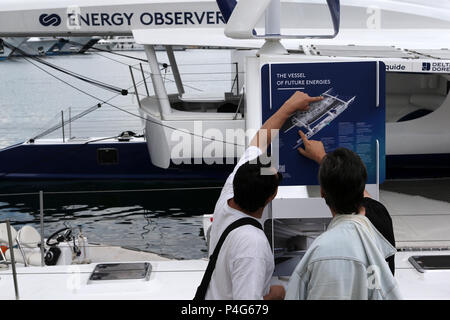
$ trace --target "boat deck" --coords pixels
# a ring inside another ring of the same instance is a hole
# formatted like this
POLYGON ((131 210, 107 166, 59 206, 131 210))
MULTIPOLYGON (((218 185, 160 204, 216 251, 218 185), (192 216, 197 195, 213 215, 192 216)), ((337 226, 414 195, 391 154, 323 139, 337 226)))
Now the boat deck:
POLYGON ((448 300, 450 297, 450 286, 447 284, 450 283, 450 270, 432 270, 421 273, 414 268, 408 260, 410 256, 417 255, 450 255, 450 250, 445 250, 441 251, 429 251, 425 252, 421 251, 397 252, 395 259, 396 266, 395 277, 398 282, 403 299, 412 300, 448 300))
MULTIPOLYGON (((17 268, 20 299, 112 299, 191 300, 201 280, 207 265, 207 259, 189 260, 169 260, 147 252, 137 252, 122 248, 116 248, 102 252, 91 252, 96 257, 91 264, 60 266, 17 268), (120 280, 92 283, 88 279, 99 261, 103 262, 151 262, 152 270, 148 281, 138 280, 120 280)), ((450 299, 450 269, 418 271, 408 260, 411 256, 422 255, 450 255, 450 208, 448 188, 450 179, 386 182, 380 192, 380 199, 391 213, 396 237, 398 251, 395 257, 396 267, 395 276, 404 299, 450 299)), ((0 270, 0 300, 15 298, 11 268, 0 270)), ((288 277, 273 277, 273 283, 287 284, 288 277)))
POLYGON ((390 213, 393 223, 397 249, 450 249, 450 179, 433 179, 431 180, 403 181, 389 181, 383 185, 383 189, 380 192, 380 200, 386 207, 390 213))
MULTIPOLYGON (((131 299, 168 300, 191 300, 195 294, 196 288, 200 283, 207 264, 207 260, 171 260, 169 261, 151 261, 152 269, 149 281, 137 280, 127 280, 105 281, 105 283, 90 283, 89 278, 96 264, 46 267, 31 267, 18 269, 18 279, 20 299, 31 299, 56 300, 79 299, 85 300, 96 299, 118 299, 122 300, 131 299)), ((408 261, 409 256, 424 254, 421 250, 396 253, 396 272, 395 276, 399 284, 400 290, 404 299, 448 299, 450 295, 450 270, 418 272, 408 261)), ((0 272, 0 296, 2 300, 15 299, 12 274, 9 270, 0 272)), ((444 251, 430 251, 425 254, 439 255, 450 254, 449 250, 444 251)), ((279 282, 287 284, 287 279, 274 279, 274 282, 279 282)))
MULTIPOLYGON (((200 283, 207 264, 207 260, 172 260, 170 261, 151 261, 152 270, 148 281, 140 280, 118 280, 95 283, 89 282, 89 278, 94 269, 96 264, 45 267, 24 267, 17 270, 20 299, 27 300, 39 299, 44 300, 69 300, 80 299, 84 300, 99 299, 125 300, 132 299, 167 300, 188 300, 193 298, 197 287, 200 283)), ((15 295, 11 270, 0 272, 0 300, 14 299, 15 295)))

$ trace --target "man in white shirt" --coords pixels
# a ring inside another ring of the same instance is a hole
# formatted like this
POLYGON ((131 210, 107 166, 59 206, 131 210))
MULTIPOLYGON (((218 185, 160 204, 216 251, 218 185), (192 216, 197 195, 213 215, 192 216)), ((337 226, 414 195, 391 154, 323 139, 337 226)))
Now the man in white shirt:
MULTIPOLYGON (((272 130, 279 130, 290 116, 297 111, 307 110, 310 103, 321 100, 323 97, 311 97, 301 92, 295 92, 272 117, 267 120, 255 136, 234 170, 227 180, 224 186, 215 208, 210 236, 210 256, 214 251, 217 244, 224 231, 229 225, 242 218, 252 218, 260 222, 265 206, 275 198, 281 177, 274 168, 268 168, 255 159, 264 153, 272 140, 272 130), (260 173, 264 167, 274 174, 260 173)), ((263 230, 251 225, 244 225, 230 232, 223 243, 204 299, 239 300, 283 299, 285 294, 284 286, 271 286, 270 282, 274 271, 274 259, 270 245, 263 230)))

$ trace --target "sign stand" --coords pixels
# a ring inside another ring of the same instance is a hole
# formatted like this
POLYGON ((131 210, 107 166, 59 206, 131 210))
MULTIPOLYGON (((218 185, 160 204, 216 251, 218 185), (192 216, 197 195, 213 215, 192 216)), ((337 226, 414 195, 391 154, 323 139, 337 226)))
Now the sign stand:
MULTIPOLYGON (((312 58, 302 59, 301 63, 294 56, 278 55, 262 55, 258 57, 247 57, 247 75, 254 75, 246 78, 246 98, 247 106, 246 123, 247 129, 257 129, 296 91, 303 91, 312 96, 323 95, 328 104, 310 106, 310 114, 300 113, 292 117, 291 121, 280 130, 279 139, 279 169, 283 174, 283 183, 279 188, 277 196, 264 212, 262 221, 272 223, 271 240, 274 253, 280 249, 277 245, 279 221, 285 226, 292 225, 300 229, 316 223, 318 232, 323 232, 332 215, 324 200, 318 194, 318 165, 300 155, 296 149, 299 138, 298 131, 302 130, 310 139, 321 140, 324 144, 327 152, 341 146, 351 149, 360 155, 367 167, 369 177, 366 189, 374 199, 379 199, 379 186, 384 180, 385 158, 385 65, 379 61, 356 60, 351 62, 335 59, 331 62, 312 58), (259 79, 253 76, 258 73, 259 79)), ((309 238, 304 244, 311 243, 309 238)))

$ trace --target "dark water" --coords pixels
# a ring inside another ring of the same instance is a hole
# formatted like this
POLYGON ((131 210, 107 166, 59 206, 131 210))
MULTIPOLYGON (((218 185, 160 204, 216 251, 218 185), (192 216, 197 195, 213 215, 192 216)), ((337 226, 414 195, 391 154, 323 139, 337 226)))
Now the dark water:
POLYGON ((167 182, 139 183, 111 181, 107 182, 69 183, 40 182, 32 185, 0 183, 0 194, 26 191, 35 193, 28 195, 20 195, 0 196, 0 221, 10 219, 17 231, 24 224, 30 224, 39 230, 39 196, 35 190, 45 189, 44 197, 45 237, 49 236, 55 231, 68 226, 76 229, 80 226, 90 242, 111 245, 127 246, 153 252, 168 257, 180 259, 193 259, 205 257, 207 250, 202 227, 202 215, 212 213, 221 188, 208 182, 200 183, 171 184, 167 182), (154 191, 161 188, 173 190, 154 191), (97 192, 100 190, 109 190, 106 192, 97 192))
MULTIPOLYGON (((83 181, 79 182, 69 181, 61 183, 45 181, 30 184, 22 183, 0 183, 0 194, 19 192, 37 192, 68 191, 64 194, 44 194, 45 237, 65 226, 76 227, 81 225, 90 242, 133 247, 180 259, 194 259, 206 256, 206 246, 202 229, 202 215, 212 213, 220 189, 145 192, 75 193, 71 191, 126 190, 163 188, 185 188, 218 186, 207 181, 194 183, 186 180, 183 184, 167 181, 134 182, 130 181, 83 181)), ((0 61, 0 148, 25 140, 61 121, 60 114, 63 109, 66 118, 69 106, 74 116, 99 102, 58 81, 21 58, 0 61)), ((223 92, 232 84, 224 62, 230 61, 230 52, 223 50, 187 50, 175 53, 187 91, 193 93, 214 91, 223 92), (222 72, 211 80, 206 77, 207 72, 222 72), (207 66, 201 68, 200 63, 207 66)), ((139 62, 122 57, 92 54, 81 55, 46 57, 49 62, 92 78, 123 88, 128 88, 132 85, 128 64, 135 65, 139 62)), ((142 125, 140 120, 106 106, 73 124, 71 136, 90 136, 101 137, 115 135, 126 130, 139 131, 142 125)), ((9 218, 17 229, 26 224, 39 227, 39 208, 38 195, 0 196, 0 222, 9 218)), ((102 99, 110 99, 114 94, 45 68, 62 79, 102 99)), ((135 113, 138 109, 135 96, 115 97, 112 102, 135 113)), ((169 94, 177 89, 173 82, 166 81, 169 94)), ((164 52, 158 52, 159 62, 169 62, 164 52)), ((126 52, 125 54, 145 58, 144 52, 126 52)))

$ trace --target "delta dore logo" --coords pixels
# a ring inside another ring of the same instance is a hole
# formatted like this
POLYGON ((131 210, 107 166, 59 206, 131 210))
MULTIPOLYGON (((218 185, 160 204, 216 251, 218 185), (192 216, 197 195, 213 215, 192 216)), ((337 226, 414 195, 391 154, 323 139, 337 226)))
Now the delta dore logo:
POLYGON ((422 65, 422 71, 429 71, 431 68, 431 63, 425 62, 423 62, 422 65))
POLYGON ((40 14, 39 20, 42 25, 46 27, 51 26, 55 26, 55 27, 60 25, 62 21, 60 16, 56 14, 42 14, 41 16, 40 14))

